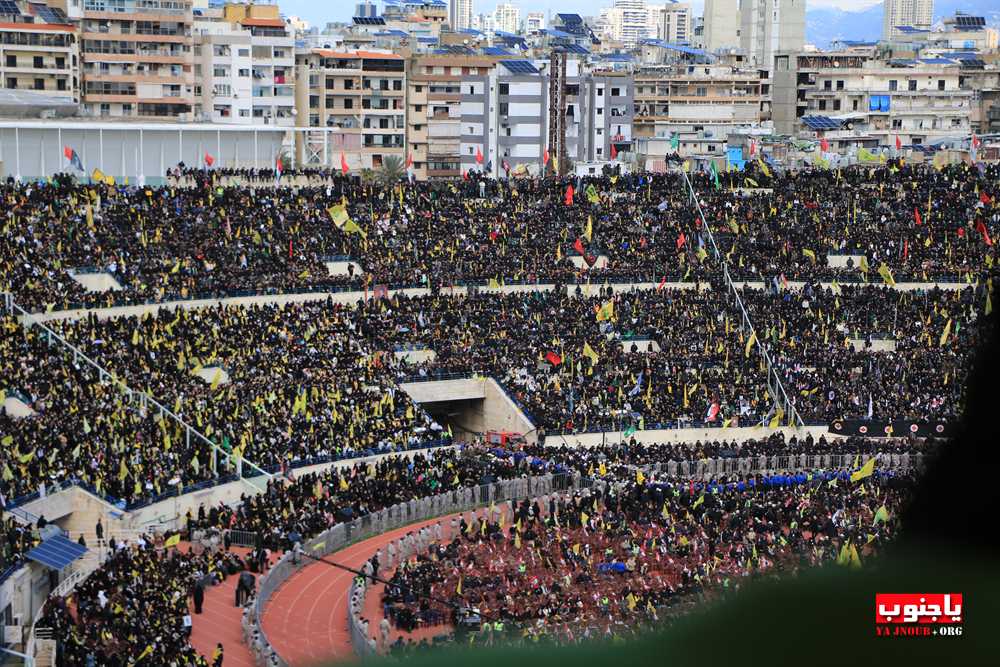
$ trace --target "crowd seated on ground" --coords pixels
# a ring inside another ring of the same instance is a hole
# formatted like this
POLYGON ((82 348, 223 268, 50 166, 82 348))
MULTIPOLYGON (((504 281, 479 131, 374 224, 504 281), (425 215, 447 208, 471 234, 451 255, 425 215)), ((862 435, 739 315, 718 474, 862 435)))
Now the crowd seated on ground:
MULTIPOLYGON (((572 492, 492 507, 462 518, 457 534, 434 542, 425 550, 398 565, 383 593, 384 614, 401 630, 440 626, 443 633, 453 626, 454 608, 475 608, 483 620, 481 630, 471 636, 456 629, 459 640, 485 644, 553 642, 570 643, 596 639, 622 639, 683 612, 693 600, 700 602, 740 587, 747 578, 786 576, 801 568, 833 561, 857 565, 892 539, 898 528, 897 514, 906 501, 913 479, 907 475, 877 474, 854 482, 845 474, 799 472, 697 485, 673 479, 619 477, 604 491, 572 492)), ((403 633, 387 649, 393 653, 407 652, 409 646, 403 633)))
POLYGON ((749 173, 725 173, 718 187, 707 174, 691 175, 706 221, 692 206, 681 174, 631 174, 574 179, 492 180, 475 175, 460 183, 421 183, 387 187, 351 177, 322 175, 323 183, 293 188, 254 188, 216 185, 212 171, 190 173, 194 187, 145 187, 80 184, 66 174, 45 183, 6 183, 0 190, 7 205, 0 256, 0 276, 22 305, 32 310, 63 309, 75 304, 102 305, 252 292, 293 292, 386 284, 429 287, 495 281, 622 282, 697 279, 712 275, 710 229, 735 278, 768 282, 775 279, 879 281, 882 264, 900 280, 954 279, 973 282, 992 268, 1000 217, 996 204, 998 167, 886 166, 792 172, 766 176, 753 164, 749 173), (118 292, 88 293, 69 275, 79 268, 109 272, 124 289, 118 292), (325 261, 349 255, 364 273, 330 276, 325 261), (865 255, 848 267, 830 267, 826 257, 839 254, 865 255), (585 275, 571 259, 597 258, 606 256, 585 275), (354 226, 329 211, 342 203, 354 226), (768 188, 746 190, 748 180, 768 188))

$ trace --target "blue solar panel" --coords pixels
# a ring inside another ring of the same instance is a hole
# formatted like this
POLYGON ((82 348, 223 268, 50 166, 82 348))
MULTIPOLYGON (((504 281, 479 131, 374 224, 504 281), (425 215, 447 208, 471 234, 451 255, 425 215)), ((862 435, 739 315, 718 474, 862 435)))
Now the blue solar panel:
POLYGON ((500 62, 511 74, 539 74, 539 70, 529 61, 523 60, 508 60, 500 62))
POLYGON ((590 51, 584 47, 574 44, 568 44, 570 45, 565 45, 560 48, 568 53, 583 55, 587 55, 590 54, 590 51))
POLYGON ((816 130, 825 130, 840 129, 840 122, 825 116, 814 115, 812 116, 803 116, 801 119, 804 124, 811 129, 816 130))
POLYGON ((28 552, 27 558, 33 560, 53 569, 60 570, 64 568, 87 552, 87 548, 60 535, 56 535, 44 541, 38 546, 28 552))
POLYGON ((492 46, 482 48, 483 55, 500 56, 508 56, 513 54, 509 51, 501 47, 492 46))

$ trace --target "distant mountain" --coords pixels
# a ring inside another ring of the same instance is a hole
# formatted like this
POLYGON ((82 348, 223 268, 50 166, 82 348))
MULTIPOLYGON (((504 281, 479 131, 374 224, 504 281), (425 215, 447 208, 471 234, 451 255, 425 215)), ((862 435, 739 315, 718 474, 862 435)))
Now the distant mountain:
MULTIPOLYGON (((828 8, 807 9, 806 20, 807 42, 814 44, 820 48, 827 48, 832 41, 840 39, 865 40, 876 40, 881 38, 883 12, 881 3, 864 10, 854 12, 828 8)), ((1000 26, 1000 8, 996 0, 937 0, 935 4, 935 22, 954 15, 957 10, 972 15, 986 16, 987 23, 995 27, 1000 26)))

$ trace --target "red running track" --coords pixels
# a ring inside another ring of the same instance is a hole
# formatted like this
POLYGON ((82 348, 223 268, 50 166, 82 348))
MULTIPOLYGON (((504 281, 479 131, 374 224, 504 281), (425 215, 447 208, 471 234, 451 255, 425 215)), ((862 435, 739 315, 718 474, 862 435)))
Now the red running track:
MULTIPOLYGON (((206 591, 201 615, 195 613, 191 604, 192 626, 191 645, 209 661, 218 643, 222 642, 224 650, 224 667, 256 667, 250 649, 242 642, 242 608, 235 607, 235 588, 240 574, 227 576, 226 580, 206 591)), ((249 549, 232 546, 231 551, 244 558, 249 553, 249 549)), ((259 582, 261 575, 254 575, 259 582)), ((275 559, 272 554, 272 564, 275 559)))
MULTIPOLYGON (((277 653, 293 667, 309 667, 320 663, 334 661, 340 662, 355 659, 347 622, 347 605, 353 574, 318 562, 305 567, 287 580, 272 596, 266 607, 262 620, 264 632, 277 653)), ((388 543, 424 526, 440 522, 447 531, 448 521, 443 517, 405 526, 350 546, 326 558, 359 570, 380 548, 384 551, 388 543)), ((372 621, 369 630, 374 638, 378 630, 378 621, 372 621)), ((230 667, 228 651, 224 667, 230 667)), ((376 595, 376 591, 369 591, 369 596, 376 595)))

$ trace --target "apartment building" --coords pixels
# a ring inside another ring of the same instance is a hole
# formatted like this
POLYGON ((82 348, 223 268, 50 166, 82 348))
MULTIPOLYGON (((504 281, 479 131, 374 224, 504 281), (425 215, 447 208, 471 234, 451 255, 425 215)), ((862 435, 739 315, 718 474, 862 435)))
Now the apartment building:
POLYGON ((278 6, 228 3, 224 6, 203 10, 194 22, 195 75, 195 118, 220 123, 294 125, 295 89, 295 40, 278 12, 278 6))
POLYGON ((740 35, 741 17, 739 0, 705 0, 703 16, 703 23, 702 44, 707 51, 714 51, 724 48, 734 48, 740 46, 740 35))
POLYGON ((648 19, 648 37, 658 39, 673 43, 686 44, 693 38, 693 30, 690 4, 686 3, 675 2, 667 5, 647 5, 648 19))
MULTIPOLYGON (((698 140, 710 137, 722 140, 732 131, 757 126, 769 118, 769 83, 759 69, 739 69, 729 65, 680 63, 670 66, 644 68, 634 73, 635 95, 633 128, 638 152, 651 156, 665 155, 670 138, 676 134, 689 146, 704 143, 698 140)), ((715 146, 709 142, 708 151, 715 146)))
POLYGON ((461 176, 462 83, 469 77, 488 78, 498 59, 488 56, 460 56, 438 55, 413 58, 409 65, 407 80, 407 155, 412 156, 414 177, 420 181, 461 176))
POLYGON ((405 160, 404 151, 406 127, 406 60, 397 54, 366 51, 334 51, 326 49, 314 49, 296 53, 296 127, 326 129, 296 134, 296 152, 299 163, 338 165, 341 152, 352 169, 370 169, 379 167, 387 156, 396 156, 405 160))
POLYGON ((76 29, 63 12, 50 9, 44 5, 30 4, 26 10, 30 13, 24 14, 15 6, 8 10, 12 13, 0 14, 0 81, 5 89, 37 91, 41 94, 49 97, 64 98, 67 102, 79 104, 80 100, 79 56, 76 29))
POLYGON ((191 121, 194 98, 193 43, 192 31, 193 15, 190 0, 83 0, 83 14, 80 27, 84 111, 93 116, 191 121))
POLYGON ((933 0, 885 0, 883 7, 883 22, 882 35, 884 40, 889 41, 895 40, 906 35, 906 28, 921 30, 929 30, 933 21, 933 0))
POLYGON ((903 144, 921 144, 948 137, 968 135, 971 130, 970 121, 976 93, 967 87, 967 73, 959 61, 940 58, 885 61, 872 48, 835 52, 779 56, 775 80, 775 127, 778 132, 808 137, 824 136, 853 143, 869 138, 884 146, 894 146, 897 136, 903 144))
POLYGON ((740 45, 747 57, 749 64, 771 71, 774 66, 774 57, 780 53, 797 53, 802 51, 805 43, 805 22, 806 0, 741 0, 740 45))

